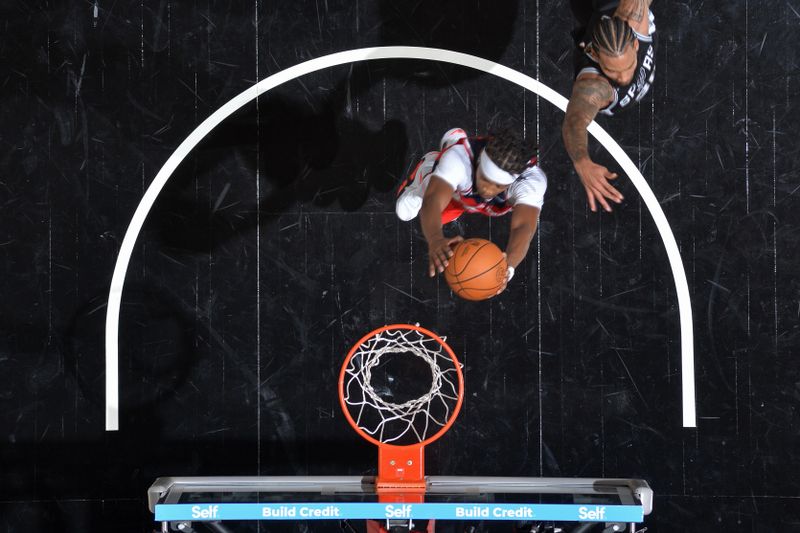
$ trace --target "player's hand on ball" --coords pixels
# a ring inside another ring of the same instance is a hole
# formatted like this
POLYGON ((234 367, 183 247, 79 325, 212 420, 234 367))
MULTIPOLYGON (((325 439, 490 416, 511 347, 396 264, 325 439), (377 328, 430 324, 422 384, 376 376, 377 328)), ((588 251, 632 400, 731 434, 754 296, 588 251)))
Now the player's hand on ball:
POLYGON ((585 159, 575 163, 575 168, 585 189, 590 208, 594 213, 597 209, 596 202, 600 204, 604 210, 611 212, 612 210, 607 200, 613 201, 620 204, 624 198, 621 193, 609 183, 609 180, 617 179, 618 175, 610 171, 605 167, 595 163, 589 159, 585 159))
MULTIPOLYGON (((506 289, 507 285, 513 276, 514 274, 514 267, 508 266, 506 271, 506 275, 504 280, 502 284, 495 295, 499 295, 506 289)), ((503 257, 507 259, 507 254, 503 252, 503 257)))
POLYGON ((453 256, 453 252, 451 246, 463 240, 461 236, 444 237, 434 240, 429 243, 429 276, 434 277, 437 272, 442 273, 449 262, 449 258, 453 256))

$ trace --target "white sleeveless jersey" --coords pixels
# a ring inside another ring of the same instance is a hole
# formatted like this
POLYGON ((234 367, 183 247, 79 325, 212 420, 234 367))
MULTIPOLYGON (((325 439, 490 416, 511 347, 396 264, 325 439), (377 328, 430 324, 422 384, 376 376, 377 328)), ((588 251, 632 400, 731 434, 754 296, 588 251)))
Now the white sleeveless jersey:
POLYGON ((547 185, 547 177, 537 164, 528 168, 501 194, 489 200, 484 199, 474 191, 474 175, 477 158, 485 143, 480 139, 469 139, 469 143, 458 143, 445 150, 440 156, 432 174, 444 180, 454 188, 453 200, 459 203, 469 212, 480 212, 487 215, 496 216, 505 214, 516 205, 528 205, 541 209, 547 185))

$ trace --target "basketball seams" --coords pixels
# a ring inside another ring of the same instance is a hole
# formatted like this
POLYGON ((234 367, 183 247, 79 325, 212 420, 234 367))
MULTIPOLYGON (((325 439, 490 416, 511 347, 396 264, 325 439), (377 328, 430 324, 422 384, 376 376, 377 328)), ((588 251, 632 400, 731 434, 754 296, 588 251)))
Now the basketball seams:
POLYGON ((490 296, 494 294, 497 290, 497 288, 490 289, 464 288, 463 287, 454 293, 461 298, 473 301, 481 301, 487 299, 487 295, 490 296), (481 294, 473 294, 476 292, 481 294))
MULTIPOLYGON (((482 244, 481 243, 480 247, 475 250, 467 261, 465 265, 457 273, 455 270, 455 261, 453 261, 454 265, 453 271, 453 275, 457 277, 466 270, 473 259, 479 254, 480 250, 489 245, 493 243, 489 242, 486 242, 482 244)), ((466 243, 474 239, 470 239, 462 242, 466 243)), ((457 256, 457 251, 454 258, 454 260, 457 256)))
MULTIPOLYGON (((499 261, 484 271, 465 279, 458 279, 458 282, 463 285, 465 283, 469 281, 484 275, 491 271, 495 269, 505 261, 505 258, 501 258, 499 261)), ((497 287, 501 286, 498 283, 497 287)))

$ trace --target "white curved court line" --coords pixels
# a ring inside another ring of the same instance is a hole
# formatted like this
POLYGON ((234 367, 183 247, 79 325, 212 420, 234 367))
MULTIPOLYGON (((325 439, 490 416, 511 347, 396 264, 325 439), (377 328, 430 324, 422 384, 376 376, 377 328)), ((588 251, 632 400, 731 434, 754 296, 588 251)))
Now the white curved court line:
MULTIPOLYGON (((272 75, 234 97, 205 120, 182 142, 165 163, 147 189, 132 218, 121 245, 112 278, 106 316, 106 431, 119 430, 119 397, 118 382, 119 364, 118 341, 120 308, 125 277, 134 246, 146 218, 160 192, 177 167, 202 139, 231 114, 260 95, 281 84, 322 69, 355 62, 385 59, 417 59, 451 63, 485 72, 514 83, 541 96, 565 112, 568 102, 566 98, 531 77, 497 63, 470 55, 447 50, 420 47, 391 46, 350 50, 316 58, 294 66, 272 75)), ((595 121, 587 129, 608 151, 627 174, 639 192, 654 220, 664 243, 673 275, 678 298, 681 336, 683 427, 696 427, 692 315, 688 285, 677 245, 665 216, 656 198, 636 166, 620 147, 595 121)))

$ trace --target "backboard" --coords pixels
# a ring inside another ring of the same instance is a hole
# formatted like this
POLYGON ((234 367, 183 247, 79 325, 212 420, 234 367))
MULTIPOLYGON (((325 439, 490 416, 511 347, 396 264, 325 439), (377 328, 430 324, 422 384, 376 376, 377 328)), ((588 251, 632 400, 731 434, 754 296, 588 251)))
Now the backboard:
POLYGON ((244 523, 231 530, 236 521, 261 522, 284 522, 284 530, 275 525, 275 531, 286 530, 286 521, 305 523, 308 531, 341 531, 345 525, 353 531, 365 531, 366 520, 407 524, 413 521, 435 521, 437 531, 463 531, 470 527, 475 531, 549 531, 572 531, 579 527, 581 531, 636 531, 636 527, 652 509, 653 492, 644 480, 627 479, 426 476, 424 502, 419 502, 412 496, 410 501, 381 501, 374 476, 267 477, 166 477, 157 479, 148 492, 149 507, 163 531, 220 531, 206 526, 228 523, 232 524, 223 531, 249 531, 244 523), (598 524, 593 530, 590 523, 598 524))

